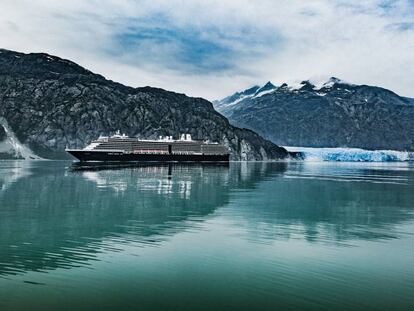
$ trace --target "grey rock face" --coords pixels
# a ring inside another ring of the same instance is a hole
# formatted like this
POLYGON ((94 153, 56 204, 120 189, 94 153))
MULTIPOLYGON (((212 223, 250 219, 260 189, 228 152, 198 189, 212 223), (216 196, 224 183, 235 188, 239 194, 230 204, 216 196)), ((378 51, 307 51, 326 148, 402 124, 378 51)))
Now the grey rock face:
POLYGON ((6 133, 4 127, 0 125, 0 142, 4 141, 6 138, 6 133))
POLYGON ((194 139, 207 139, 226 144, 231 150, 233 160, 259 160, 284 158, 288 156, 287 151, 264 139, 252 131, 238 128, 230 125, 227 119, 215 111, 211 103, 201 98, 191 98, 184 95, 149 87, 134 88, 110 81, 79 66, 72 62, 45 54, 24 54, 0 49, 0 117, 4 117, 20 142, 28 146, 38 155, 48 158, 66 158, 65 147, 74 148, 83 147, 101 134, 108 135, 118 130, 132 137, 155 138, 161 135, 172 135, 176 137, 181 133, 190 133, 194 139))
POLYGON ((364 85, 354 85, 345 83, 338 79, 332 77, 328 82, 318 87, 305 80, 298 88, 292 88, 284 84, 269 93, 256 97, 250 96, 233 105, 217 102, 216 107, 219 111, 229 118, 230 122, 235 125, 252 129, 278 145, 291 146, 324 147, 352 147, 372 149, 414 150, 414 100, 402 97, 386 89, 364 85))

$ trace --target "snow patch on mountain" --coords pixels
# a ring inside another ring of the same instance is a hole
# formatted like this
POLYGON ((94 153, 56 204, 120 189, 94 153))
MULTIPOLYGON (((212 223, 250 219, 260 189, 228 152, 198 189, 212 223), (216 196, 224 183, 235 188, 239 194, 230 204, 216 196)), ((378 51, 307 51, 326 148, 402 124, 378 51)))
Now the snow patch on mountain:
POLYGON ((310 83, 314 85, 314 90, 319 90, 323 88, 330 88, 334 86, 336 84, 351 85, 349 86, 354 85, 341 79, 339 79, 335 77, 331 77, 327 80, 323 80, 313 79, 312 78, 308 80, 310 83))
POLYGON ((226 107, 229 107, 237 104, 243 100, 247 98, 251 98, 253 96, 251 95, 241 95, 241 96, 232 102, 225 104, 226 107))
POLYGON ((352 84, 343 80, 334 77, 326 78, 316 77, 314 77, 307 80, 294 80, 287 83, 287 88, 291 91, 298 91, 303 89, 306 87, 308 87, 313 90, 318 91, 324 88, 331 88, 336 84, 350 85, 350 86, 354 84, 352 84))
POLYGON ((264 95, 269 94, 275 91, 276 89, 277 88, 269 90, 259 92, 255 94, 252 98, 255 98, 260 97, 264 95))
POLYGON ((295 91, 299 90, 304 86, 303 81, 297 80, 292 81, 287 83, 285 83, 286 88, 291 91, 295 91))
POLYGON ((218 110, 236 105, 242 101, 249 98, 257 98, 262 96, 274 92, 278 88, 269 81, 265 85, 261 86, 254 86, 243 91, 234 93, 234 94, 221 100, 215 101, 213 102, 218 110))
POLYGON ((277 89, 278 88, 269 81, 265 84, 265 85, 261 87, 254 93, 253 97, 258 97, 273 91, 277 89))

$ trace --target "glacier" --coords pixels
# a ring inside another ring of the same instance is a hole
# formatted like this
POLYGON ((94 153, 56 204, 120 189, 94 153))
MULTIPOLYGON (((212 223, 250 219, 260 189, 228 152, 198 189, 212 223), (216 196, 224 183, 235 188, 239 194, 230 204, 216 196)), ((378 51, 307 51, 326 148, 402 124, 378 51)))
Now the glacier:
POLYGON ((393 162, 414 161, 414 152, 390 150, 368 150, 356 148, 323 148, 301 147, 284 146, 288 151, 295 152, 301 152, 305 161, 311 161, 316 162, 325 161, 348 162, 393 162))

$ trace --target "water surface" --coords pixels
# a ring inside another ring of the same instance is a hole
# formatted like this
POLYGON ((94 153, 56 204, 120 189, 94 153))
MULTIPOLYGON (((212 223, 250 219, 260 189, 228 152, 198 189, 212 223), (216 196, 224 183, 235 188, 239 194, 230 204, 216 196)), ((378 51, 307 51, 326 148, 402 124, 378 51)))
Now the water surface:
POLYGON ((69 162, 37 161, 1 161, 0 166, 0 310, 253 310, 406 310, 414 310, 414 165, 407 163, 232 163, 228 166, 206 165, 145 165, 130 167, 100 169, 96 167, 80 169, 69 162))

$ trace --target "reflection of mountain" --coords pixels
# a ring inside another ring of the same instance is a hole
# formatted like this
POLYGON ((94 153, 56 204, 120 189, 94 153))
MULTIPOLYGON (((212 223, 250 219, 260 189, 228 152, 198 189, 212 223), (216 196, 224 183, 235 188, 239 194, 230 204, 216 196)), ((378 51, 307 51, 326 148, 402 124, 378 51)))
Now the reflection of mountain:
POLYGON ((395 230, 396 225, 403 222, 412 220, 414 215, 414 192, 408 190, 413 187, 414 179, 413 170, 392 170, 392 166, 385 169, 368 169, 364 166, 336 166, 327 167, 323 165, 314 167, 300 164, 290 166, 282 178, 276 178, 261 184, 255 191, 254 197, 262 197, 259 201, 251 197, 239 198, 243 204, 239 204, 236 213, 244 220, 236 225, 246 225, 251 238, 271 241, 278 239, 304 238, 308 241, 321 242, 345 242, 358 239, 369 240, 397 238, 399 234, 395 230))
MULTIPOLYGON (((1 255, 0 274, 18 273, 29 270, 39 271, 57 268, 67 268, 85 264, 96 257, 95 253, 108 245, 102 241, 114 239, 119 243, 139 242, 146 243, 157 243, 168 236, 197 225, 197 220, 201 220, 229 201, 229 190, 234 187, 253 188, 270 170, 260 163, 247 167, 238 174, 229 175, 229 168, 225 166, 207 166, 203 165, 181 166, 151 166, 133 167, 119 170, 85 171, 74 172, 64 168, 62 164, 50 162, 37 162, 31 167, 26 167, 27 174, 16 180, 0 193, 0 245, 1 255)), ((286 169, 285 164, 277 169, 286 169)), ((8 169, 3 169, 6 177, 8 169)))
POLYGON ((6 161, 8 162, 4 162, 4 164, 0 166, 0 191, 3 191, 19 179, 28 175, 30 172, 27 168, 29 167, 30 163, 29 161, 25 164, 21 163, 23 162, 11 161, 6 161))
POLYGON ((229 166, 187 165, 150 165, 109 170, 87 170, 73 171, 66 162, 0 162, 0 275, 87 265, 92 260, 96 260, 98 252, 121 249, 123 244, 135 243, 157 245, 172 235, 198 226, 219 208, 226 205, 226 213, 218 217, 229 217, 232 223, 248 233, 248 239, 255 239, 261 242, 299 238, 312 242, 351 242, 358 239, 371 240, 399 237, 395 230, 396 225, 413 218, 414 193, 408 189, 414 185, 414 172, 401 166, 399 170, 385 169, 369 169, 365 166, 289 164, 285 163, 233 163, 229 166))

